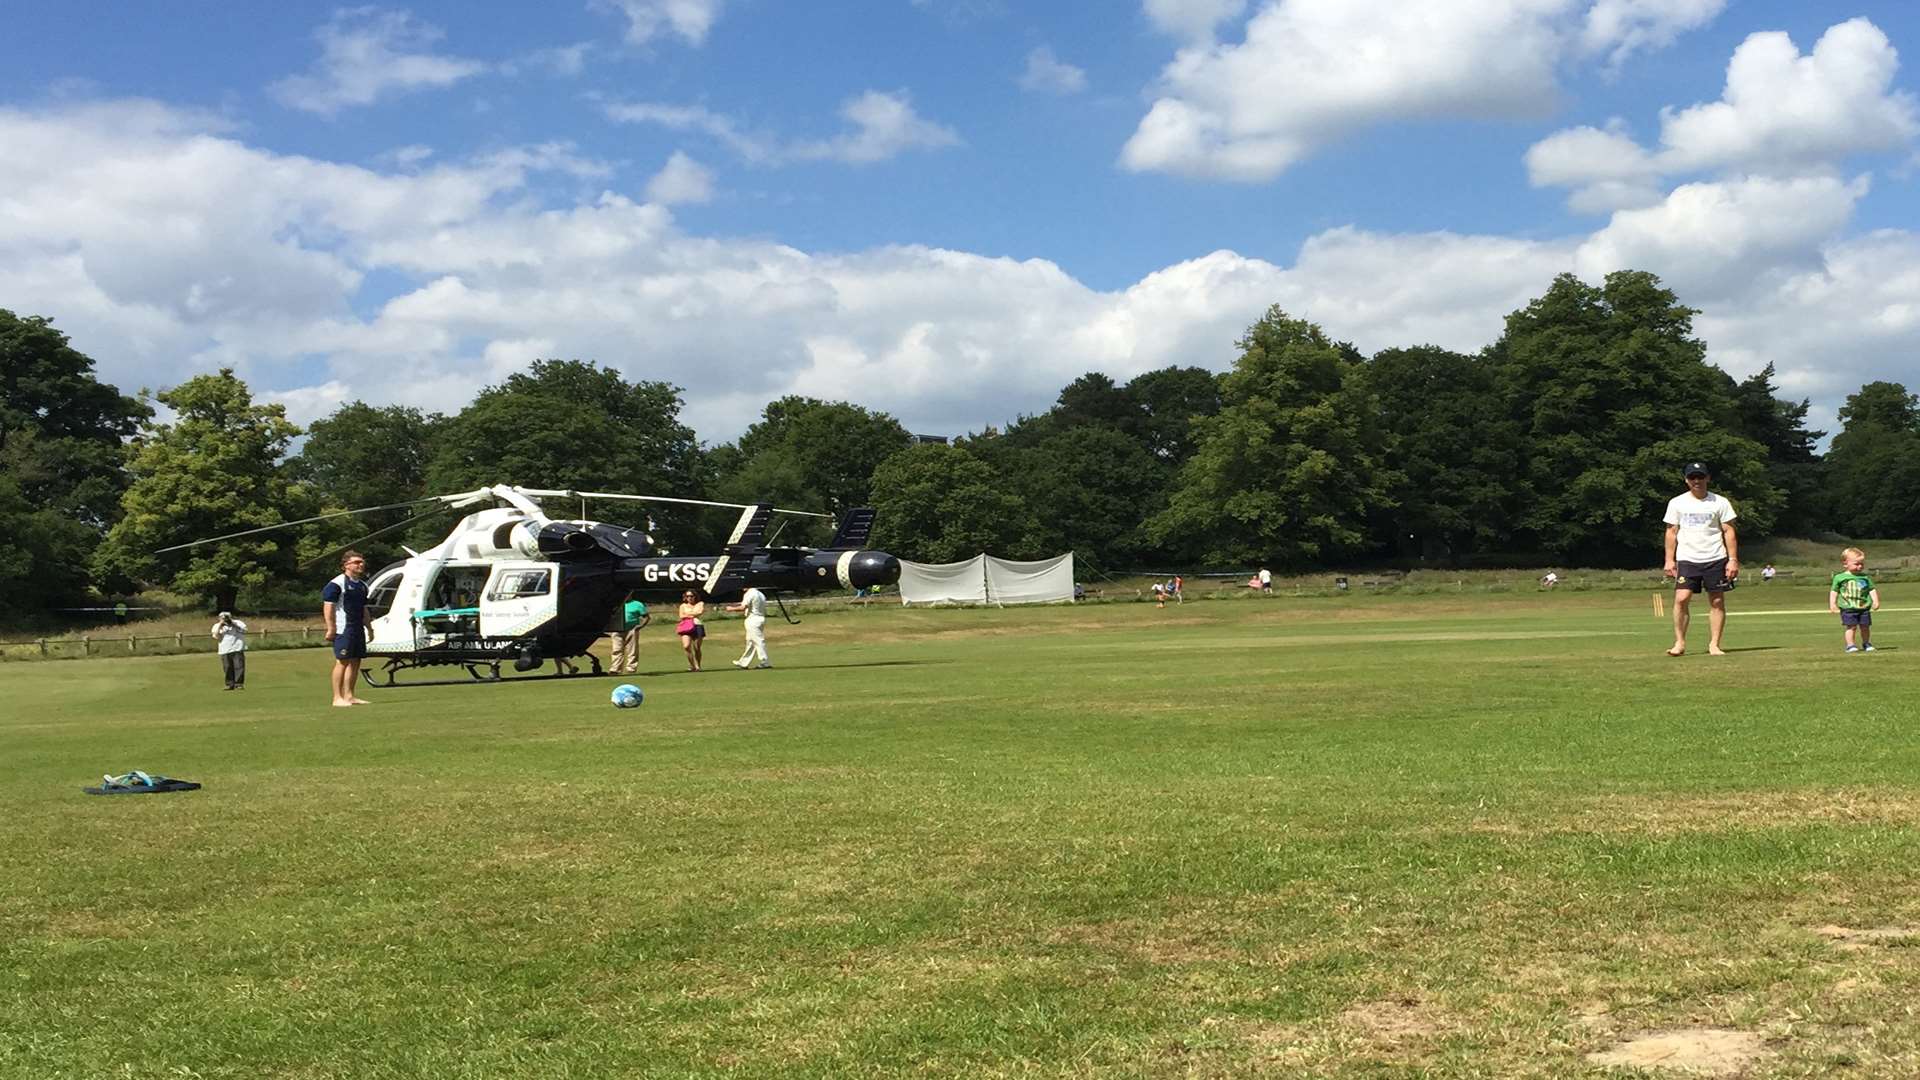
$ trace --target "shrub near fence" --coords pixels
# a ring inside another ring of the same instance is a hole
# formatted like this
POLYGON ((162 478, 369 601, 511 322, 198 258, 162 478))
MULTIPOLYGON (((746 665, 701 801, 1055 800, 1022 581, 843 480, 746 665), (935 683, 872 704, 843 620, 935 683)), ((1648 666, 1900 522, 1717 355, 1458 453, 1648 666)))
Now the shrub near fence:
MULTIPOLYGON (((182 631, 170 634, 148 634, 103 632, 71 637, 0 641, 0 661, 11 661, 171 655, 195 653, 213 654, 217 643, 205 632, 182 631)), ((287 629, 264 629, 250 632, 247 637, 249 651, 324 646, 323 630, 316 626, 287 629)))

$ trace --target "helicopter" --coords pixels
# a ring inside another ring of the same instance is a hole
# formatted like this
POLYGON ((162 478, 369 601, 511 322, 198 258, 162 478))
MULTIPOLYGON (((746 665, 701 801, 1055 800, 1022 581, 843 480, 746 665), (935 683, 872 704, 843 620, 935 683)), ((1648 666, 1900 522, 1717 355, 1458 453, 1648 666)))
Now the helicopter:
POLYGON ((589 651, 628 594, 663 600, 695 588, 709 601, 728 602, 755 586, 770 595, 868 588, 898 582, 901 564, 892 554, 866 549, 875 514, 870 508, 849 510, 826 548, 769 546, 768 527, 775 514, 822 518, 828 515, 751 504, 496 485, 465 492, 329 514, 177 545, 171 551, 339 516, 426 505, 426 512, 471 509, 439 544, 369 574, 366 614, 370 633, 362 675, 370 686, 397 686, 402 671, 439 666, 461 667, 473 680, 499 681, 503 663, 527 673, 547 662, 586 657, 595 675, 603 673, 599 658, 589 651), (739 508, 742 513, 719 555, 675 555, 658 551, 646 531, 594 521, 555 519, 541 507, 539 498, 640 501, 739 508))

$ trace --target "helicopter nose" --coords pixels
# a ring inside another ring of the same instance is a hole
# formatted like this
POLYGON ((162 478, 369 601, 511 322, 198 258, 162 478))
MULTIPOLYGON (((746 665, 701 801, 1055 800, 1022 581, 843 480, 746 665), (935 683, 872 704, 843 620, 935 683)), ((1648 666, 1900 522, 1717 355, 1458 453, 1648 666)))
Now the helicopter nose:
POLYGON ((901 568, 899 559, 885 552, 873 551, 863 551, 856 554, 849 569, 849 578, 854 588, 869 588, 880 585, 894 584, 899 580, 901 568))

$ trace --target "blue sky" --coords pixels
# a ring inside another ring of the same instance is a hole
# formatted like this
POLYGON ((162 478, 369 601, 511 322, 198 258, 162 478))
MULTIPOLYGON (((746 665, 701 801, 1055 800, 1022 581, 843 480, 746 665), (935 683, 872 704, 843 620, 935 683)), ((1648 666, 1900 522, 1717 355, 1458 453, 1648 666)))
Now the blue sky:
POLYGON ((846 398, 894 412, 920 431, 963 431, 1044 408, 1061 384, 1092 368, 1123 378, 1170 363, 1227 366, 1237 334, 1272 302, 1368 349, 1430 342, 1470 351, 1497 337, 1501 318, 1569 269, 1591 280, 1621 266, 1657 271, 1695 308, 1715 361, 1740 376, 1770 362, 1823 419, 1863 380, 1892 377, 1920 388, 1920 116, 1910 58, 1920 54, 1920 13, 1890 0, 1849 6, 1729 0, 1147 0, 1103 5, 972 0, 556 0, 549 4, 271 5, 38 5, 10 16, 17 39, 36 42, 0 75, 0 307, 51 316, 123 386, 161 386, 227 364, 308 420, 353 397, 456 410, 474 390, 538 356, 582 356, 685 387, 689 418, 709 441, 732 437, 779 393, 846 398))

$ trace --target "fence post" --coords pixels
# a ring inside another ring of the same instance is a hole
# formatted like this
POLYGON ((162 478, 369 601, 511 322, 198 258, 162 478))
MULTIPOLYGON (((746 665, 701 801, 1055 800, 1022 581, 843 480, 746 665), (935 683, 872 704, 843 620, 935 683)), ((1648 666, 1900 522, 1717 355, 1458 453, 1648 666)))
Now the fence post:
POLYGON ((91 656, 91 641, 90 636, 84 635, 80 639, 83 647, 83 656, 91 656))
POLYGON ((175 636, 176 646, 178 648, 184 648, 184 636, 183 632, 176 632, 175 636))
POLYGON ((302 626, 301 631, 301 640, 303 644, 309 641, 310 626, 302 626))
POLYGON ((127 639, 129 653, 132 654, 136 652, 136 637, 130 634, 127 639))
POLYGON ((39 648, 39 652, 43 659, 48 656, 48 645, 46 639, 38 639, 37 643, 39 648))

